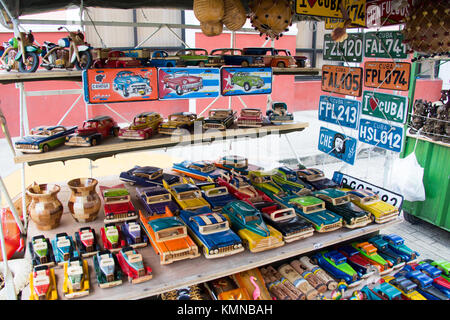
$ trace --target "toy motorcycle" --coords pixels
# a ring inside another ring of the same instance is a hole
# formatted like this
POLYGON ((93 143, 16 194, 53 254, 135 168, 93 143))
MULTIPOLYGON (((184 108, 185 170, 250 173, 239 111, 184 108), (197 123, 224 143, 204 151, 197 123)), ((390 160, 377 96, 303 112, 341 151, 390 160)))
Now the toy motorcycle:
POLYGON ((86 70, 92 65, 92 55, 90 51, 91 47, 84 40, 84 36, 81 31, 71 32, 66 27, 59 27, 58 30, 65 28, 69 33, 68 37, 59 39, 57 44, 45 41, 43 46, 41 55, 42 57, 42 61, 41 66, 48 70, 55 68, 63 68, 70 69, 74 67, 79 70, 86 70))
POLYGON ((10 39, 1 46, 0 47, 0 67, 7 71, 16 70, 27 73, 35 72, 39 65, 39 54, 42 50, 38 46, 34 44, 34 37, 31 31, 29 33, 21 32, 18 38, 15 37, 10 39))

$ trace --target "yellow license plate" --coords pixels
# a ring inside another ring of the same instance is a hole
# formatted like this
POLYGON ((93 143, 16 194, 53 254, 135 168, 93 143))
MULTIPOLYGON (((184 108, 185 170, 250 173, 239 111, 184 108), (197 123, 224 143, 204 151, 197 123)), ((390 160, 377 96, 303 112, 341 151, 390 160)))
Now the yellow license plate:
POLYGON ((364 69, 364 85, 368 87, 377 88, 396 90, 405 91, 409 91, 410 73, 411 65, 407 62, 373 62, 365 62, 364 69))
POLYGON ((330 92, 334 93, 354 96, 359 97, 362 93, 362 68, 358 67, 353 67, 330 65, 322 65, 322 80, 321 87, 322 91, 330 92))
POLYGON ((359 26, 365 26, 365 14, 366 0, 296 0, 296 13, 301 14, 308 15, 342 19, 343 17, 339 7, 341 2, 343 1, 345 7, 353 24, 359 26))

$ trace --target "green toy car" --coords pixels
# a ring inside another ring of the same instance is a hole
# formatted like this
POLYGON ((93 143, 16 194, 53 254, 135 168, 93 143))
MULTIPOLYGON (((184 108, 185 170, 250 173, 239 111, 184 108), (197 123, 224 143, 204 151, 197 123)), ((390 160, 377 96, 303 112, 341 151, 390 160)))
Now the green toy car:
POLYGON ((231 79, 231 84, 233 85, 237 85, 243 87, 245 91, 249 91, 252 87, 260 88, 264 86, 264 81, 261 77, 257 76, 253 76, 251 75, 247 72, 238 72, 234 73, 231 79))

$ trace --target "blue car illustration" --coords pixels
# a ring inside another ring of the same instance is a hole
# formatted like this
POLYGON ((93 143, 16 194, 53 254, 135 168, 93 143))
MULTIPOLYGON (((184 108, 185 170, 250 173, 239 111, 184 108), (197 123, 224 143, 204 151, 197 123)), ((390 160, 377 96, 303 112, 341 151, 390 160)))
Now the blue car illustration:
POLYGON ((113 81, 113 86, 114 90, 122 92, 123 97, 129 97, 131 94, 136 95, 140 95, 142 96, 150 94, 152 90, 149 79, 143 77, 139 75, 137 75, 130 71, 119 71, 113 81))

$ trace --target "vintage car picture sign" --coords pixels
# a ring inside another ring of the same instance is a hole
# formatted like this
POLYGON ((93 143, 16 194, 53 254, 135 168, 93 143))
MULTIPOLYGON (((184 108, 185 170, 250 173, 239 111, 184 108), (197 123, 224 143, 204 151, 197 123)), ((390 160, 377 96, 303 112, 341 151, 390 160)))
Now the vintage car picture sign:
POLYGON ((242 95, 265 94, 270 94, 272 91, 272 68, 268 67, 259 68, 223 67, 221 69, 221 93, 223 96, 242 95))
POLYGON ((361 62, 363 55, 363 33, 348 33, 348 38, 341 42, 336 42, 331 39, 331 34, 324 34, 323 53, 323 59, 326 60, 338 61, 347 62, 361 62))
POLYGON ((408 97, 389 94, 377 92, 368 91, 364 91, 362 101, 362 114, 367 115, 385 120, 392 121, 400 123, 405 123, 406 119, 408 104, 408 97))
POLYGON ((403 127, 391 125, 383 122, 380 122, 363 118, 361 118, 360 121, 358 136, 359 141, 379 147, 388 150, 396 152, 401 152, 402 150, 404 136, 404 132, 403 127))
POLYGON ((407 59, 407 48, 405 43, 403 43, 403 36, 402 32, 398 31, 379 31, 375 32, 371 32, 365 33, 364 44, 364 57, 374 57, 396 59, 407 59))
POLYGON ((219 68, 158 68, 159 99, 165 100, 170 99, 213 98, 219 96, 220 82, 219 68))
POLYGON ((322 65, 322 78, 321 87, 322 91, 334 93, 354 96, 358 97, 361 96, 362 86, 362 68, 358 67, 353 67, 330 65, 322 65))
POLYGON ((366 24, 369 28, 385 26, 393 25, 397 25, 405 22, 405 18, 409 16, 413 0, 407 0, 406 5, 398 6, 392 5, 399 0, 374 0, 366 3, 366 24))
POLYGON ((410 80, 410 71, 411 67, 410 63, 404 62, 386 62, 373 61, 364 63, 364 85, 368 87, 386 89, 405 91, 408 91, 410 80))
POLYGON ((354 138, 321 126, 319 136, 318 150, 336 158, 352 165, 354 164, 356 153, 357 140, 354 138))
MULTIPOLYGON (((300 14, 318 16, 330 18, 338 18, 342 19, 342 14, 339 7, 341 2, 343 2, 345 7, 346 8, 353 25, 361 26, 365 26, 365 16, 366 0, 296 0, 296 13, 300 14)), ((335 26, 340 26, 338 20, 333 22, 338 24, 335 26)))
POLYGON ((334 97, 325 95, 321 95, 319 103, 319 120, 349 128, 354 129, 358 129, 358 120, 360 112, 361 106, 361 102, 356 100, 346 99, 338 97, 334 97))
POLYGON ((86 103, 91 104, 99 104, 117 102, 142 101, 155 100, 158 98, 157 77, 157 68, 129 68, 99 69, 90 69, 83 71, 82 75, 84 91, 84 98, 86 103))

